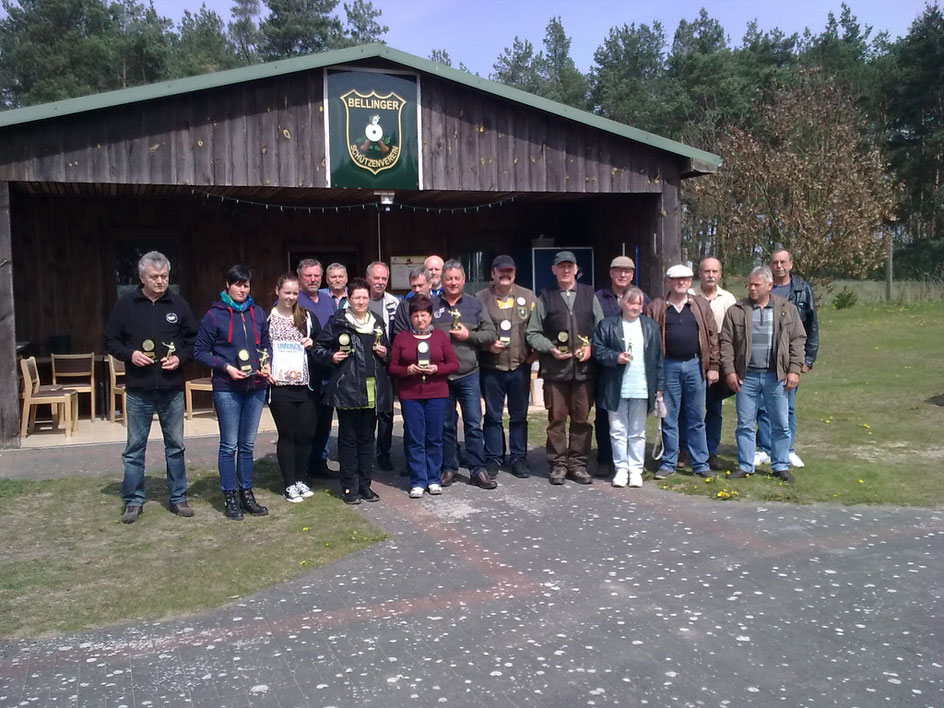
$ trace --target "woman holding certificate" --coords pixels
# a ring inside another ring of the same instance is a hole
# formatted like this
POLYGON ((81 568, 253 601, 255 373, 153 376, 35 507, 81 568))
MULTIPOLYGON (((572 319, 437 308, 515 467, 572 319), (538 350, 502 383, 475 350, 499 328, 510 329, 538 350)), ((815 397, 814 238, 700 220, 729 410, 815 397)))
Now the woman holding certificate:
POLYGON ((331 368, 331 374, 322 402, 337 409, 339 423, 338 438, 342 499, 349 504, 358 504, 363 500, 374 502, 380 498, 371 488, 373 465, 375 456, 374 439, 377 411, 390 407, 391 390, 385 365, 388 358, 388 344, 384 324, 369 308, 370 296, 368 282, 361 278, 353 278, 348 285, 348 307, 337 311, 327 322, 315 341, 315 357, 319 364, 331 368))
POLYGON ((272 309, 268 318, 270 339, 272 344, 272 359, 270 376, 269 407, 278 431, 277 455, 285 490, 283 495, 288 502, 297 503, 314 495, 305 481, 309 457, 316 428, 318 375, 311 375, 310 354, 314 340, 322 330, 318 322, 307 310, 298 305, 299 281, 296 275, 289 273, 280 277, 276 288, 277 304, 272 309))
POLYGON ((410 330, 398 333, 393 344, 389 369, 392 376, 398 377, 398 388, 404 424, 407 460, 410 472, 410 498, 421 498, 426 490, 432 495, 442 494, 441 473, 443 457, 443 434, 447 404, 449 395, 447 377, 458 370, 458 361, 448 335, 432 326, 432 306, 429 296, 419 294, 409 301, 410 330))
POLYGON ((647 414, 654 409, 664 387, 664 362, 660 329, 655 321, 642 314, 644 295, 640 289, 631 286, 625 290, 619 301, 621 314, 605 318, 596 326, 592 339, 593 355, 601 365, 597 391, 598 408, 609 412, 609 427, 615 471, 612 483, 613 487, 641 487, 645 448, 645 426, 647 414))
POLYGON ((212 370, 213 401, 217 414, 220 432, 218 463, 225 515, 229 519, 242 520, 244 511, 256 516, 267 515, 267 509, 256 502, 252 489, 253 448, 261 414, 265 401, 271 352, 268 325, 264 312, 250 297, 251 271, 246 265, 233 265, 225 275, 226 287, 203 318, 194 345, 194 357, 212 370))

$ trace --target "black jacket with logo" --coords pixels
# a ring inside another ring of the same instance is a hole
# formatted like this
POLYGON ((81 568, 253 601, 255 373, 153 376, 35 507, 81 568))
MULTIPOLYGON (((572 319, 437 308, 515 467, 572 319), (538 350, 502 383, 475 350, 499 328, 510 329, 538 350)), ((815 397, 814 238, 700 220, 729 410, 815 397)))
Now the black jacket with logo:
POLYGON ((109 354, 126 363, 125 386, 130 390, 182 390, 185 382, 184 366, 193 359, 193 345, 197 330, 197 324, 188 303, 181 297, 168 291, 153 303, 140 289, 120 298, 105 328, 104 335, 105 349, 109 354), (145 340, 152 342, 155 363, 145 367, 139 367, 130 362, 134 350, 145 351, 145 340), (167 344, 175 344, 175 354, 181 363, 175 370, 169 371, 162 369, 159 362, 167 353, 167 344))

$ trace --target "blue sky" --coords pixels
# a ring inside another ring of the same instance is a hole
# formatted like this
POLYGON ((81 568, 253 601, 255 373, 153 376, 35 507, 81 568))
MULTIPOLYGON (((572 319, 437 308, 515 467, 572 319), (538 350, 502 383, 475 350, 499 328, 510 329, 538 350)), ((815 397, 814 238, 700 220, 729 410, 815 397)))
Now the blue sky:
MULTIPOLYGON (((391 47, 426 58, 433 49, 446 49, 456 66, 461 61, 473 72, 488 77, 496 59, 515 37, 529 40, 540 50, 548 19, 560 15, 565 30, 572 40, 572 55, 579 69, 586 72, 592 64, 594 52, 612 27, 624 24, 651 24, 653 20, 661 21, 669 40, 681 19, 694 20, 702 6, 725 28, 733 45, 739 44, 748 22, 756 18, 762 30, 777 27, 786 32, 801 32, 808 26, 815 34, 823 30, 830 8, 839 17, 841 1, 791 0, 778 2, 734 0, 701 1, 679 0, 657 4, 614 0, 521 0, 457 2, 453 0, 374 0, 374 6, 383 11, 382 22, 390 28, 385 40, 391 47)), ((906 34, 911 23, 924 9, 926 0, 849 0, 848 4, 862 26, 871 25, 875 33, 886 29, 893 38, 906 34)), ((196 3, 191 0, 153 0, 159 13, 177 21, 185 8, 194 11, 196 3)), ((232 0, 208 0, 206 5, 228 21, 232 0)))

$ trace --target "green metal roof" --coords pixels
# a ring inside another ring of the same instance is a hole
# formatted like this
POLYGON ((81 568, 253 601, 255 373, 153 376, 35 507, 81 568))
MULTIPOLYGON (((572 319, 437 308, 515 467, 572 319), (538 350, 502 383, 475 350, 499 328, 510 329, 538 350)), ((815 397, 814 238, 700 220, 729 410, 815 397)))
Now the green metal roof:
POLYGON ((400 51, 379 43, 375 43, 263 64, 114 91, 0 112, 0 128, 199 91, 374 58, 383 59, 422 72, 435 75, 508 100, 662 150, 690 160, 692 173, 708 173, 716 171, 722 162, 720 156, 581 110, 435 62, 400 51))

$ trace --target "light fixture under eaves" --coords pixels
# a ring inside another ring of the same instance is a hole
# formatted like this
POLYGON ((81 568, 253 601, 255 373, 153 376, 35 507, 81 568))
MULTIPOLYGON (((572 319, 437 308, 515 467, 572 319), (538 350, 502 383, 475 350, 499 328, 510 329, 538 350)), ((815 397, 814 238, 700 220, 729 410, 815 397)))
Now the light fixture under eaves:
POLYGON ((390 206, 394 204, 395 192, 391 191, 375 191, 375 196, 379 198, 381 205, 386 206, 390 206))

